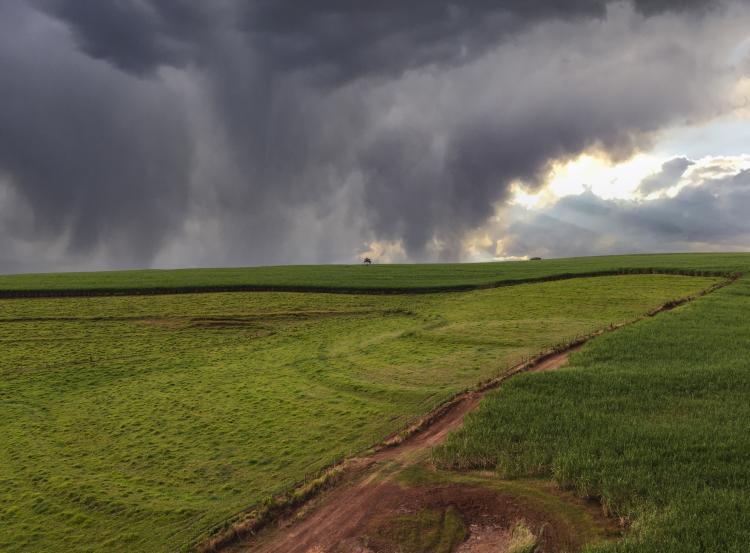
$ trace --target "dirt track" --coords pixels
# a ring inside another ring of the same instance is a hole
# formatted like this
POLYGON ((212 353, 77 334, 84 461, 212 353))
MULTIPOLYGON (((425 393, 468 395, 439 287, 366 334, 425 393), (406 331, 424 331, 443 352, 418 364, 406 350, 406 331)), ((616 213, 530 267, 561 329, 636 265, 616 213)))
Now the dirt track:
MULTIPOLYGON (((404 461, 412 452, 427 450, 440 444, 448 433, 460 427, 467 413, 475 409, 489 389, 495 389, 494 385, 482 391, 470 392, 462 396, 437 418, 430 420, 429 424, 422 430, 414 434, 399 445, 385 449, 373 455, 370 459, 377 461, 395 460, 404 461)), ((566 364, 570 354, 581 349, 580 345, 566 351, 550 355, 529 367, 517 371, 513 371, 502 377, 502 381, 521 372, 541 372, 553 370, 566 364)))
MULTIPOLYGON (((407 491, 390 477, 394 465, 402 469, 424 460, 430 449, 440 444, 449 432, 461 426, 466 414, 476 408, 485 392, 471 392, 462 396, 447 409, 423 428, 396 446, 384 448, 370 456, 352 461, 354 476, 345 484, 324 495, 288 519, 280 521, 277 527, 268 529, 259 536, 241 541, 224 550, 233 552, 284 553, 368 553, 373 551, 359 544, 359 538, 378 521, 412 506, 439 504, 441 499, 450 504, 465 502, 468 510, 484 505, 497 516, 510 516, 516 506, 498 499, 494 493, 456 487, 442 487, 432 493, 432 497, 420 497, 420 491, 407 491)), ((491 533, 499 544, 508 532, 500 527, 481 527, 471 524, 473 539, 469 539, 461 548, 464 552, 483 551, 489 540, 482 540, 481 535, 491 533)), ((530 371, 550 371, 565 364, 571 351, 549 355, 534 366, 523 369, 530 371)), ((542 514, 525 512, 525 518, 542 518, 542 514)))

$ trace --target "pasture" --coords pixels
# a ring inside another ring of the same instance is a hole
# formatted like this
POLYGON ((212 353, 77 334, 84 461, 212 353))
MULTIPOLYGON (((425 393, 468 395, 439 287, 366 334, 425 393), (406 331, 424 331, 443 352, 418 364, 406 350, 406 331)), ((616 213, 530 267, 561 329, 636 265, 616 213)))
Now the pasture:
MULTIPOLYGON (((182 549, 229 516, 293 485, 338 457, 366 449, 458 392, 505 371, 520 359, 581 334, 635 318, 668 301, 695 294, 717 282, 718 278, 669 275, 627 275, 565 280, 462 292, 392 295, 250 292, 70 298, 4 299, 0 304, 0 434, 0 548, 4 551, 170 551, 182 549)), ((549 435, 560 415, 568 433, 595 419, 571 420, 593 401, 596 415, 611 423, 628 411, 642 414, 657 430, 693 424, 693 403, 681 403, 659 418, 638 410, 671 386, 700 403, 706 417, 697 439, 710 441, 736 436, 745 407, 723 410, 722 402, 745 398, 748 390, 727 388, 742 368, 726 348, 740 351, 745 339, 738 334, 704 332, 708 320, 728 325, 721 309, 734 313, 733 325, 743 329, 731 287, 673 313, 597 340, 565 375, 574 375, 571 383, 544 380, 522 379, 512 390, 542 385, 538 393, 519 397, 514 407, 528 414, 529 420, 514 419, 518 433, 512 442, 492 433, 495 449, 482 458, 485 465, 498 466, 495 458, 512 459, 518 475, 531 471, 517 443, 528 443, 534 473, 555 473, 562 483, 596 491, 602 486, 586 469, 604 474, 596 459, 606 459, 613 428, 620 432, 620 443, 640 430, 616 425, 591 434, 592 444, 549 435), (654 385, 626 384, 655 356, 679 353, 679 339, 689 330, 693 357, 677 357, 654 385), (732 361, 721 378, 702 391, 711 361, 732 361), (601 393, 626 397, 603 408, 601 393), (710 424, 721 422, 726 429, 709 436, 710 424), (566 452, 563 464, 552 462, 556 451, 566 452), (683 362, 696 363, 685 375, 678 369, 683 362), (634 339, 649 345, 633 347, 634 339)), ((600 259, 583 266, 563 261, 500 266, 347 267, 309 271, 274 269, 220 273, 111 273, 112 277, 2 277, 1 289, 121 289, 128 286, 224 286, 238 278, 247 283, 330 286, 338 269, 340 287, 411 288, 474 286, 504 279, 544 278, 557 273, 610 270, 646 261, 620 257, 617 263, 600 259)), ((440 455, 446 465, 459 458, 476 465, 475 450, 458 448, 496 408, 492 402, 440 455)), ((620 476, 618 492, 606 501, 613 509, 630 508, 629 495, 643 489, 635 469, 620 476)), ((741 450, 721 449, 716 478, 729 478, 741 450)), ((693 270, 716 271, 726 259, 697 258, 693 270)), ((655 520, 681 511, 660 512, 653 503, 632 503, 655 520)), ((690 260, 680 257, 655 262, 678 269, 690 260)), ((666 487, 661 502, 667 505, 679 490, 666 487)), ((631 451, 611 446, 614 459, 624 451, 631 451)), ((688 440, 686 448, 699 448, 701 442, 688 440)), ((667 444, 684 438, 678 431, 667 444)))

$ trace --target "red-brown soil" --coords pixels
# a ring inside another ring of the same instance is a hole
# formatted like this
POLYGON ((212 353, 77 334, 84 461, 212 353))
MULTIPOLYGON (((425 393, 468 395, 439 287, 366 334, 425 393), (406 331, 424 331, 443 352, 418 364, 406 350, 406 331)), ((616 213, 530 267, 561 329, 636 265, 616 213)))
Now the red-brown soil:
MULTIPOLYGON (((344 483, 312 501, 295 513, 255 536, 248 536, 223 550, 236 552, 283 553, 390 553, 370 537, 380 535, 394 517, 427 509, 444 509, 450 506, 458 510, 470 535, 457 551, 464 553, 501 552, 508 546, 511 527, 520 520, 540 534, 544 551, 575 551, 583 545, 582 539, 567 521, 524 496, 487 486, 462 483, 440 483, 424 486, 402 485, 394 476, 405 468, 424 462, 430 449, 441 443, 447 434, 461 425, 466 414, 476 408, 485 392, 471 392, 460 397, 438 415, 423 422, 420 429, 396 445, 383 448, 367 457, 355 460, 344 483)), ((522 370, 544 371, 552 370, 566 363, 570 350, 549 356, 522 370)), ((585 512, 590 519, 612 531, 611 525, 601 514, 600 510, 571 496, 564 499, 585 512)), ((559 500, 563 493, 549 491, 559 500)))

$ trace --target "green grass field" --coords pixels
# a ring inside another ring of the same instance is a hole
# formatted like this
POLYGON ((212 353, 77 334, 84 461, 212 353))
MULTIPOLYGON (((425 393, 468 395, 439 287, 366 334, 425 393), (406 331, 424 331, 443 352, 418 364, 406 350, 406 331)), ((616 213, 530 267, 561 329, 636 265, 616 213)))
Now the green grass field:
POLYGON ((634 523, 625 540, 596 550, 604 551, 664 553, 746 552, 750 543, 750 292, 750 280, 746 278, 669 314, 645 321, 593 340, 572 358, 569 366, 553 373, 522 375, 487 397, 462 430, 451 436, 445 445, 433 457, 444 467, 495 469, 505 476, 553 476, 560 485, 576 490, 581 495, 599 498, 612 515, 626 517, 634 523))
MULTIPOLYGON (((567 280, 447 294, 390 295, 253 292, 83 298, 8 299, 0 301, 0 435, 0 551, 172 551, 184 547, 217 523, 330 463, 333 458, 368 447, 457 392, 504 371, 521 357, 611 323, 633 319, 664 302, 695 293, 716 282, 716 278, 654 275, 630 275, 567 280)), ((290 268, 280 283, 338 283, 342 286, 410 287, 485 283, 507 278, 531 278, 607 266, 601 258, 578 270, 573 260, 509 265, 397 267, 290 268)), ((270 282, 285 269, 268 270, 114 273, 105 276, 3 277, 1 287, 45 287, 52 277, 61 287, 165 286, 162 274, 173 284, 192 274, 190 287, 223 275, 270 282)), ((695 388, 691 397, 719 418, 740 412, 719 402, 746 398, 747 390, 722 387, 739 377, 740 365, 731 366, 709 394, 695 388)), ((642 328, 666 329, 687 313, 710 313, 715 304, 732 310, 730 288, 679 310, 616 336, 639 336, 642 328)), ((746 257, 699 257, 691 268, 688 257, 680 256, 652 263, 701 270, 735 270, 746 257)), ((688 402, 673 417, 657 418, 653 424, 667 429, 691 420, 693 412, 688 402)), ((717 344, 739 350, 746 345, 742 336, 732 342, 706 331, 707 357, 717 344)), ((696 357, 697 369, 681 376, 690 391, 690 374, 700 382, 708 362, 696 357)), ((554 392, 540 397, 536 420, 558 412, 541 407, 556 397, 554 392)), ((569 453, 565 482, 577 482, 575 456, 569 453)), ((594 386, 564 388, 577 399, 592 394, 594 386)), ((722 475, 730 478, 735 449, 729 448, 722 475)), ((635 368, 625 370, 622 378, 643 376, 635 368)), ((636 258, 622 258, 611 263, 618 269, 636 258)), ((709 327, 710 318, 693 321, 697 328, 709 327)), ((620 392, 635 394, 640 387, 633 383, 620 392)), ((663 334, 678 340, 683 328, 663 334)), ((613 351, 609 337, 598 347, 613 351)), ((655 506, 648 516, 666 516, 655 506)), ((729 419, 726 433, 741 421, 729 419)), ((619 404, 613 418, 628 411, 619 404)), ((723 431, 700 439, 719 439, 723 431)), ((733 311, 736 325, 744 313, 733 311)), ((733 286, 732 295, 747 289, 733 286)), ((658 339, 649 331, 642 339, 658 339)))
POLYGON ((750 266, 750 258, 744 254, 655 254, 647 255, 572 258, 535 261, 453 264, 383 265, 335 265, 205 269, 154 270, 16 275, 0 275, 0 295, 74 292, 95 293, 115 293, 159 291, 188 291, 246 289, 269 289, 299 291, 406 291, 462 289, 568 275, 630 270, 655 269, 663 271, 695 271, 724 272, 743 271, 750 266))

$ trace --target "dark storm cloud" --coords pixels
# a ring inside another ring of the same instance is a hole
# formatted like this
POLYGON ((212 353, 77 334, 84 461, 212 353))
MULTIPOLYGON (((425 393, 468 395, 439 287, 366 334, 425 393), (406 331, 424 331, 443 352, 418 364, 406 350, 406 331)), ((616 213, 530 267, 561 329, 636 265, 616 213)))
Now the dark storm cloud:
MULTIPOLYGON (((117 0, 110 2, 95 0, 40 0, 40 5, 73 27, 81 45, 90 55, 111 61, 126 70, 144 72, 164 64, 181 65, 191 58, 200 58, 200 44, 209 41, 213 32, 237 30, 278 69, 321 67, 330 71, 330 76, 345 79, 380 71, 391 72, 422 65, 464 60, 486 50, 508 33, 521 31, 530 24, 548 19, 571 20, 584 17, 603 17, 611 0, 549 0, 538 2, 515 0, 500 3, 488 0, 461 2, 441 0, 414 0, 407 4, 398 0, 384 0, 380 2, 351 2, 344 0, 312 0, 304 2, 276 0, 194 2, 190 0, 117 0)), ((643 14, 654 15, 670 11, 707 10, 719 1, 693 0, 634 0, 634 7, 643 14)))
MULTIPOLYGON (((56 240, 64 245, 48 255, 115 266, 134 264, 235 264, 350 260, 368 240, 402 241, 410 258, 459 258, 462 236, 489 218, 516 178, 533 187, 542 183, 549 163, 595 148, 621 158, 648 144, 652 134, 676 122, 714 115, 728 81, 714 57, 714 35, 728 23, 705 2, 665 1, 608 2, 604 0, 489 2, 369 2, 319 1, 37 0, 32 3, 10 0, 2 6, 0 66, 0 86, 0 186, 12 191, 0 218, 15 210, 30 214, 22 225, 0 222, 15 248, 56 240)), ((2 270, 15 270, 4 256, 2 270)))
POLYGON ((635 4, 640 12, 646 15, 654 15, 672 11, 693 11, 704 12, 720 4, 721 0, 636 0, 635 4))
POLYGON ((159 65, 181 65, 187 62, 195 52, 193 46, 197 41, 201 41, 216 22, 215 18, 221 16, 222 2, 196 2, 188 0, 169 0, 163 1, 141 0, 116 0, 103 2, 96 0, 38 0, 37 5, 70 25, 80 46, 91 56, 111 62, 128 71, 139 73, 149 72, 159 65))
POLYGON ((677 184, 679 180, 690 166, 695 164, 693 161, 682 157, 665 162, 659 172, 644 179, 639 185, 638 190, 641 194, 646 195, 668 189, 677 184))
POLYGON ((0 12, 0 168, 23 201, 31 207, 31 216, 22 232, 31 238, 55 240, 66 234, 71 252, 90 251, 105 245, 123 263, 148 263, 161 245, 161 241, 181 218, 187 199, 184 184, 189 178, 191 152, 180 107, 166 91, 147 82, 135 81, 103 64, 92 64, 78 58, 61 29, 27 11, 19 4, 5 3, 0 12))
POLYGON ((646 251, 679 251, 702 250, 725 251, 741 249, 746 251, 750 233, 750 221, 746 215, 750 207, 750 170, 744 170, 733 176, 705 182, 699 186, 686 186, 675 196, 646 201, 626 200, 605 200, 588 191, 581 194, 562 198, 557 204, 541 213, 533 213, 520 209, 510 216, 514 220, 501 233, 504 237, 504 254, 510 256, 534 255, 551 256, 568 256, 646 251))

